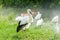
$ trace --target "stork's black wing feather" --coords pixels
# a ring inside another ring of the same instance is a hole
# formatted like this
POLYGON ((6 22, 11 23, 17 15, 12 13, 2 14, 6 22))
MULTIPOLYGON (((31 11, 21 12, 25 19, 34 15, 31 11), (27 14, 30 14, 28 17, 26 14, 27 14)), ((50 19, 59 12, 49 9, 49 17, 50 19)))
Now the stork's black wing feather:
POLYGON ((17 28, 17 32, 19 32, 22 28, 28 24, 29 23, 27 23, 20 25, 21 21, 19 21, 17 28))

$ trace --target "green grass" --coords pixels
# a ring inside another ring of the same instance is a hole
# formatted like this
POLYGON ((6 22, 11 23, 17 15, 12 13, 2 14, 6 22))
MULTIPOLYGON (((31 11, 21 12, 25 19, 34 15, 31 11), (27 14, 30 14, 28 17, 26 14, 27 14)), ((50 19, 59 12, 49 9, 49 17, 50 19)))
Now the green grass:
MULTIPOLYGON (((13 17, 11 20, 7 18, 10 18, 7 16, 8 17, 4 16, 1 16, 0 19, 0 40, 55 40, 55 36, 53 28, 54 28, 53 24, 51 24, 48 22, 39 27, 35 27, 37 26, 34 24, 30 26, 30 28, 25 31, 22 30, 17 33, 16 31, 17 25, 17 23, 13 17)), ((60 34, 57 35, 57 40, 60 40, 60 34)))

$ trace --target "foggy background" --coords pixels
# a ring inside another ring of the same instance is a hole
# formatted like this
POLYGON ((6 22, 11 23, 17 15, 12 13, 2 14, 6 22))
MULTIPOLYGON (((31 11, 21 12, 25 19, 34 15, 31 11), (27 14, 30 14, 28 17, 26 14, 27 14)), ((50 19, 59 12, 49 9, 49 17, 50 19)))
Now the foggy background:
POLYGON ((42 15, 42 18, 46 19, 46 18, 50 20, 50 19, 56 15, 60 16, 60 0, 0 0, 0 13, 1 15, 5 15, 12 14, 16 16, 16 15, 20 15, 20 13, 25 13, 27 9, 30 9, 34 11, 40 11, 42 15))

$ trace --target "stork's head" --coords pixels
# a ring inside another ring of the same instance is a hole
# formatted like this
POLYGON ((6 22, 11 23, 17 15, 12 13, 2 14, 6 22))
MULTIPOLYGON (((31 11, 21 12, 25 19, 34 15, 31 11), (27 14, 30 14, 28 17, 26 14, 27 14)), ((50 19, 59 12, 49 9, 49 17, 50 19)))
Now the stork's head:
POLYGON ((32 14, 32 13, 31 9, 27 9, 28 14, 32 14))
POLYGON ((27 11, 31 11, 31 9, 27 9, 27 11))

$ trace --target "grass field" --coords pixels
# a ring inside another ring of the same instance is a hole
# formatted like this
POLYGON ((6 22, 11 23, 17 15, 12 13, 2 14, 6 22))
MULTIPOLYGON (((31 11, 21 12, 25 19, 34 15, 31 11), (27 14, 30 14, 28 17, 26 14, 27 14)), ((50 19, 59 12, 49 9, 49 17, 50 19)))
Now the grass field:
MULTIPOLYGON (((60 40, 60 34, 59 32, 57 36, 56 37, 54 30, 54 26, 55 28, 54 24, 52 24, 48 21, 44 22, 44 24, 42 26, 36 27, 36 25, 34 24, 31 25, 30 28, 25 31, 22 30, 17 33, 16 30, 18 23, 19 22, 15 21, 15 17, 16 17, 14 13, 18 13, 17 12, 13 12, 13 10, 10 10, 11 8, 10 9, 6 10, 8 9, 4 10, 6 9, 0 10, 0 40, 60 40)), ((59 25, 60 27, 60 24, 59 25)))
POLYGON ((7 15, 7 17, 5 16, 0 16, 0 40, 56 40, 54 39, 60 40, 60 35, 59 33, 55 39, 54 29, 54 25, 49 23, 50 22, 47 22, 41 26, 40 27, 36 27, 36 25, 34 24, 30 26, 30 28, 25 31, 21 30, 21 31, 17 33, 17 31, 16 33, 17 23, 14 18, 9 17, 9 19, 7 15), (11 19, 11 20, 10 21, 10 19, 11 19))

